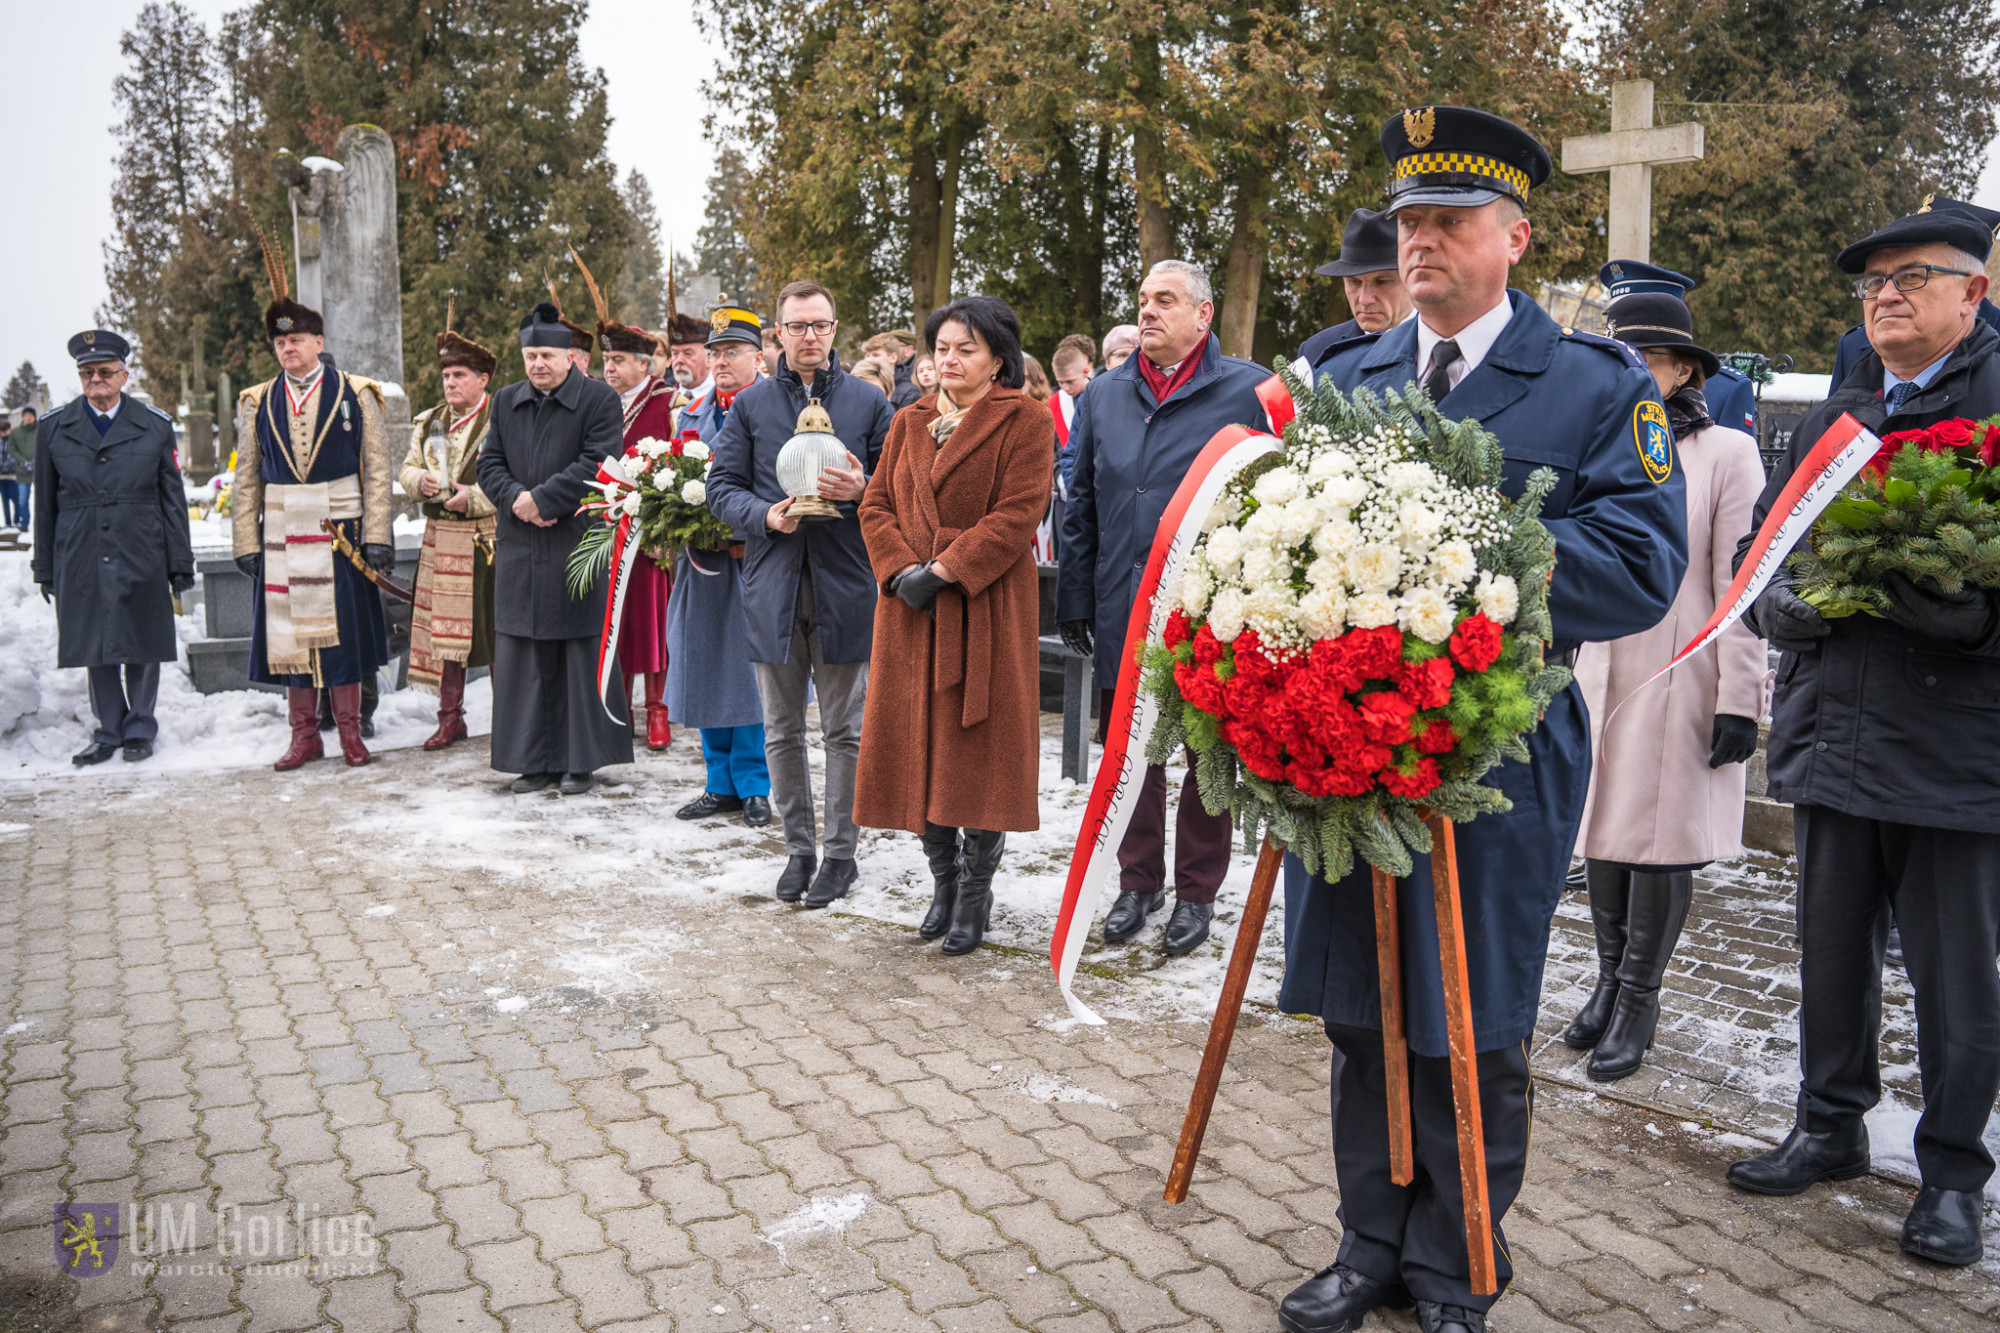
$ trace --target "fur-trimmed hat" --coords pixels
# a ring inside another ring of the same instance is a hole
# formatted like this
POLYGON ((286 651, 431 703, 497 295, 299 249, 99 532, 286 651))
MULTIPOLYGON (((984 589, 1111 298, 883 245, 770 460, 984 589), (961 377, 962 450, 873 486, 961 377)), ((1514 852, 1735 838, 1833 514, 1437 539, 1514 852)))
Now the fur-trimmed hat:
POLYGON ((324 322, 321 314, 291 299, 281 252, 275 255, 271 243, 261 226, 253 221, 258 237, 273 298, 263 313, 267 339, 274 341, 281 336, 296 333, 324 336, 324 322))
POLYGON ((612 319, 605 298, 590 271, 572 246, 570 254, 585 279, 597 313, 596 336, 603 353, 619 352, 649 357, 654 354, 656 347, 654 336, 643 328, 618 323, 612 319))
POLYGON ((670 321, 667 330, 671 346, 707 343, 711 330, 709 324, 688 314, 676 312, 670 321))
POLYGON ((445 330, 436 338, 436 354, 439 371, 454 366, 464 367, 476 374, 490 377, 498 367, 498 357, 494 352, 455 332, 452 327, 455 313, 455 296, 449 304, 445 330))

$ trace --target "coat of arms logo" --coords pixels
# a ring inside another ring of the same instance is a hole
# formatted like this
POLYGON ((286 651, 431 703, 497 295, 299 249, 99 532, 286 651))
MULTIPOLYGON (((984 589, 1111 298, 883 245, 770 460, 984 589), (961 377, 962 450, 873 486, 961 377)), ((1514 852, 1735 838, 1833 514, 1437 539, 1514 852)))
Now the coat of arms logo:
POLYGON ((54 1246, 59 1268, 66 1274, 80 1279, 101 1276, 111 1271, 119 1251, 119 1205, 104 1203, 57 1203, 54 1216, 54 1246))
POLYGON ((1436 123, 1436 108, 1408 109, 1402 114, 1405 132, 1412 147, 1418 149, 1426 148, 1433 140, 1436 123))

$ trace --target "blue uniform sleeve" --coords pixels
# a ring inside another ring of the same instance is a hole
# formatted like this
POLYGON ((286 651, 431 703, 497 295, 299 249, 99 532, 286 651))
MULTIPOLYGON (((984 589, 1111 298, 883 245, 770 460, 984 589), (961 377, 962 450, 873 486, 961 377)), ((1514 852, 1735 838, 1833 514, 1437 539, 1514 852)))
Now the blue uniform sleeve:
POLYGON ((764 517, 773 501, 763 501, 754 493, 753 444, 747 424, 746 405, 739 397, 711 444, 712 456, 706 489, 706 504, 712 514, 739 531, 758 533, 765 531, 764 517))
POLYGON ((1060 455, 1068 495, 1063 508, 1056 613, 1058 621, 1095 620, 1095 580, 1098 546, 1098 533, 1094 489, 1094 441, 1090 395, 1079 397, 1067 448, 1060 455))
POLYGON ((1641 632, 1658 624, 1672 604, 1687 566, 1685 483, 1655 383, 1647 372, 1627 365, 1601 372, 1616 381, 1603 393, 1575 468, 1575 488, 1563 517, 1544 519, 1556 542, 1556 567, 1549 595, 1554 637, 1558 642, 1605 641, 1641 632), (1661 478, 1657 452, 1664 432, 1667 474, 1661 478), (1649 465, 1648 444, 1657 451, 1649 465))

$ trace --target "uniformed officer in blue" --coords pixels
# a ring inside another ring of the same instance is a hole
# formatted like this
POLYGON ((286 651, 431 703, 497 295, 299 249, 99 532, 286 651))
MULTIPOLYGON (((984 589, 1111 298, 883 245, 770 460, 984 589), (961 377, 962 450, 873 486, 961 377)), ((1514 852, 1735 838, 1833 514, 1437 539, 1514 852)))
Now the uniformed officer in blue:
MULTIPOLYGON (((1477 109, 1415 108, 1391 120, 1381 136, 1392 173, 1389 210, 1398 224, 1400 270, 1418 318, 1330 350, 1316 369, 1344 390, 1426 387, 1447 418, 1480 420, 1504 445, 1503 489, 1518 495, 1533 469, 1553 468, 1559 479, 1541 512, 1556 542, 1550 659, 1568 660, 1581 642, 1615 639, 1650 628, 1667 613, 1686 566, 1684 489, 1654 379, 1623 343, 1562 328, 1507 278, 1530 244, 1526 197, 1553 169, 1545 148, 1517 125, 1477 109)), ((1280 1321, 1292 1333, 1358 1329, 1368 1309, 1415 1303, 1425 1333, 1474 1333, 1495 1298, 1471 1292, 1428 857, 1399 886, 1415 1173, 1408 1187, 1391 1182, 1371 884, 1366 866, 1337 883, 1307 876, 1295 857, 1287 859, 1285 1012, 1322 1015, 1335 1048, 1332 1069, 1333 1147, 1344 1231, 1335 1263, 1285 1298, 1280 1321)), ((1530 1087, 1527 1042, 1534 1030, 1549 930, 1584 804, 1591 760, 1588 719, 1577 686, 1557 696, 1529 741, 1531 763, 1505 762, 1488 781, 1512 800, 1512 812, 1471 821, 1456 833, 1498 1282, 1512 1274, 1499 1225, 1522 1183, 1529 1131, 1530 1087)))
POLYGON ((179 655, 172 598, 193 588, 194 570, 186 505, 171 423, 165 414, 126 395, 128 342, 112 330, 92 330, 77 334, 68 343, 83 393, 49 414, 40 427, 31 572, 45 599, 56 602, 59 667, 84 667, 97 724, 92 744, 71 758, 79 766, 99 764, 116 753, 133 762, 150 757, 158 729, 155 712, 161 664, 179 655))
MULTIPOLYGON (((1867 335, 1865 324, 1856 324, 1844 334, 1837 345, 1834 365, 1829 386, 1834 390, 1841 388, 1848 376, 1873 350, 1867 335)), ((1916 212, 1920 215, 1936 212, 1955 213, 1974 219, 1985 227, 1990 237, 2000 233, 2000 211, 1984 208, 1967 202, 1929 194, 1916 212)), ((1981 298, 1977 308, 1978 320, 2000 332, 2000 309, 1989 298, 1981 298)))
MULTIPOLYGON (((1614 259, 1601 267, 1599 278, 1609 303, 1632 294, 1664 294, 1684 302, 1687 294, 1699 286, 1695 279, 1661 267, 1639 261, 1614 259)), ((1749 376, 1724 363, 1702 388, 1714 424, 1748 433, 1754 440, 1759 438, 1755 386, 1749 376)))

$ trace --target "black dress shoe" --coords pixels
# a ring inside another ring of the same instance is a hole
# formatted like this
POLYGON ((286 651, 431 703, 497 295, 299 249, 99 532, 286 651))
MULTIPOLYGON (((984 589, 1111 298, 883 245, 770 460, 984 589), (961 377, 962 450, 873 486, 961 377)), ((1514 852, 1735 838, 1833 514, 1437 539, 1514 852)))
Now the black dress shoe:
POLYGON ((1781 1145, 1761 1155, 1732 1164, 1725 1173, 1728 1182, 1744 1190, 1765 1195, 1786 1196, 1799 1194, 1816 1182, 1853 1179, 1866 1173, 1871 1165, 1866 1127, 1858 1118, 1850 1130, 1812 1135, 1795 1125, 1781 1145))
POLYGON ((778 881, 775 892, 778 900, 784 902, 797 902, 805 895, 812 882, 817 862, 816 855, 808 853, 791 855, 778 881))
POLYGON ((677 818, 683 820, 695 820, 704 819, 718 814, 733 813, 743 808, 742 800, 734 796, 705 791, 697 799, 680 808, 676 813, 677 818))
POLYGON ((822 908, 845 896, 859 874, 856 862, 851 858, 841 859, 828 857, 822 864, 810 888, 804 895, 803 906, 814 909, 822 908))
POLYGON ((755 828, 768 826, 772 820, 772 814, 768 799, 762 796, 753 796, 742 799, 743 820, 746 826, 755 828))
POLYGON ((559 785, 560 793, 567 796, 573 796, 587 793, 595 787, 597 780, 593 771, 584 773, 566 773, 562 775, 559 785))
POLYGON ((1484 1313, 1470 1308, 1420 1300, 1417 1304, 1417 1318, 1422 1333, 1487 1333, 1488 1326, 1484 1313))
POLYGON ((511 789, 514 793, 525 794, 542 791, 558 782, 558 775, 553 773, 532 773, 520 776, 512 782, 511 789))
POLYGON ((1371 1279, 1340 1263, 1327 1267, 1288 1294, 1280 1305, 1280 1325, 1288 1333, 1352 1333, 1360 1328, 1369 1311, 1380 1308, 1407 1309, 1412 1302, 1403 1287, 1371 1279))
POLYGON ((1167 956, 1174 957, 1183 956, 1193 951, 1208 939, 1214 914, 1213 903, 1193 903, 1177 901, 1164 934, 1162 949, 1167 956))
POLYGON ((153 741, 146 739, 134 739, 124 743, 122 747, 122 758, 129 762, 138 762, 150 758, 154 752, 153 741))
POLYGON ((1979 1192, 1952 1190, 1926 1185, 1921 1190, 1903 1226, 1900 1241, 1901 1250, 1930 1261, 1955 1266, 1971 1265, 1983 1258, 1982 1223, 1983 1198, 1979 1192))
POLYGON ((102 742, 93 742, 90 746, 72 756, 72 764, 78 766, 90 766, 105 762, 120 752, 118 746, 102 742))
POLYGON ((1164 906, 1165 894, 1161 892, 1143 894, 1131 891, 1121 891, 1106 918, 1103 929, 1103 939, 1108 944, 1125 942, 1139 933, 1144 927, 1148 918, 1164 906))

